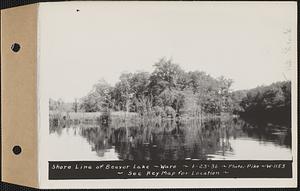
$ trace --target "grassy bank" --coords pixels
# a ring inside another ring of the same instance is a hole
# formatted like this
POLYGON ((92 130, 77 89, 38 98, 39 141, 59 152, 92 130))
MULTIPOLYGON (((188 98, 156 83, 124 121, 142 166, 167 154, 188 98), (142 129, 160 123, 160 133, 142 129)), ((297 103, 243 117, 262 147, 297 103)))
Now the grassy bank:
POLYGON ((137 113, 129 112, 111 112, 107 117, 107 113, 99 112, 63 112, 51 111, 49 117, 49 121, 52 126, 68 125, 73 124, 77 124, 81 123, 83 124, 96 123, 96 122, 104 124, 112 123, 113 124, 118 123, 135 124, 152 122, 173 121, 184 123, 188 123, 189 121, 196 120, 196 121, 201 120, 214 120, 212 119, 221 120, 236 117, 238 117, 228 113, 223 113, 220 115, 216 115, 194 116, 185 116, 170 118, 172 117, 164 117, 152 115, 146 115, 142 116, 137 113))
MULTIPOLYGON (((50 111, 49 115, 53 117, 56 117, 63 118, 64 116, 69 119, 95 119, 98 117, 102 116, 105 113, 101 112, 66 112, 54 111, 50 111)), ((133 117, 138 115, 137 113, 129 112, 125 113, 127 112, 117 111, 119 112, 112 112, 110 113, 111 117, 115 118, 116 117, 120 118, 127 117, 133 117)))

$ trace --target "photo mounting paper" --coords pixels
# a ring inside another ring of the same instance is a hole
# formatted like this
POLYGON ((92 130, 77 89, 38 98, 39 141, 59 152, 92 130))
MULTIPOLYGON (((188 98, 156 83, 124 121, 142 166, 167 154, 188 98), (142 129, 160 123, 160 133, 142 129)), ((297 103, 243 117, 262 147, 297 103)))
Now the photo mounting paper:
POLYGON ((297 59, 296 55, 297 39, 296 3, 291 2, 65 2, 39 4, 38 15, 38 54, 39 140, 38 154, 39 158, 39 183, 42 188, 148 188, 188 187, 198 188, 205 187, 296 187, 297 173, 297 94, 297 59))

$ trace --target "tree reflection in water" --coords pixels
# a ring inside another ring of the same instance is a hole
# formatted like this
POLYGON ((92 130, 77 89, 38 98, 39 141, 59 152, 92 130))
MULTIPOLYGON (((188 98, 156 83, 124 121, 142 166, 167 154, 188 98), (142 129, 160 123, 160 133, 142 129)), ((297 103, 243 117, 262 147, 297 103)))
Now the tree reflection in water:
POLYGON ((118 154, 119 160, 206 160, 213 159, 214 155, 225 156, 235 155, 235 151, 232 146, 231 142, 237 138, 252 139, 262 143, 269 142, 278 146, 282 146, 287 148, 291 148, 291 136, 290 125, 277 125, 270 123, 263 122, 259 123, 247 122, 243 119, 237 118, 223 119, 217 118, 208 120, 189 120, 180 122, 172 120, 159 121, 147 120, 136 122, 126 122, 119 120, 113 120, 110 125, 103 125, 95 121, 88 121, 82 122, 78 121, 68 121, 67 123, 60 125, 50 122, 50 133, 54 133, 59 136, 62 132, 62 128, 72 128, 75 136, 80 136, 86 139, 91 146, 91 151, 96 152, 99 158, 103 157, 105 152, 109 149, 114 149, 118 154))

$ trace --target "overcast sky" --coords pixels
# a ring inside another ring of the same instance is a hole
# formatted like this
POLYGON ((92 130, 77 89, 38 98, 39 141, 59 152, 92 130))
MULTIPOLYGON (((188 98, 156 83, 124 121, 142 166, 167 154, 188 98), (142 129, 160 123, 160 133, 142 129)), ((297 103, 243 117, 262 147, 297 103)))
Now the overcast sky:
POLYGON ((296 3, 221 3, 181 2, 66 2, 58 3, 42 3, 39 15, 39 46, 40 82, 49 97, 56 99, 61 98, 67 102, 86 95, 92 87, 98 80, 103 79, 113 85, 123 71, 134 72, 138 70, 152 72, 154 63, 163 57, 171 58, 186 71, 198 70, 206 72, 214 77, 225 76, 234 80, 233 89, 246 89, 290 78, 289 65, 297 64, 293 55, 296 43, 296 3))

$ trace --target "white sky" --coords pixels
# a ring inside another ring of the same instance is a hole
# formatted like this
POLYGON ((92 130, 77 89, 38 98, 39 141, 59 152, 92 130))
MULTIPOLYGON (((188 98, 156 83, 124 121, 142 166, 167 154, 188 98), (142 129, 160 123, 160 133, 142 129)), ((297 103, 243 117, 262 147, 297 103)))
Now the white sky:
POLYGON ((197 70, 204 71, 215 77, 223 75, 234 80, 233 89, 246 89, 283 80, 291 78, 286 62, 291 61, 292 66, 296 64, 295 52, 296 42, 296 3, 262 3, 233 3, 173 2, 62 2, 58 3, 42 3, 39 14, 39 44, 40 84, 48 88, 42 88, 50 97, 56 99, 61 98, 66 101, 72 101, 87 94, 98 80, 103 79, 113 85, 123 71, 134 72, 138 70, 153 72, 152 65, 162 57, 171 58, 186 71, 197 70), (292 48, 289 52, 285 53, 285 48, 292 48))

